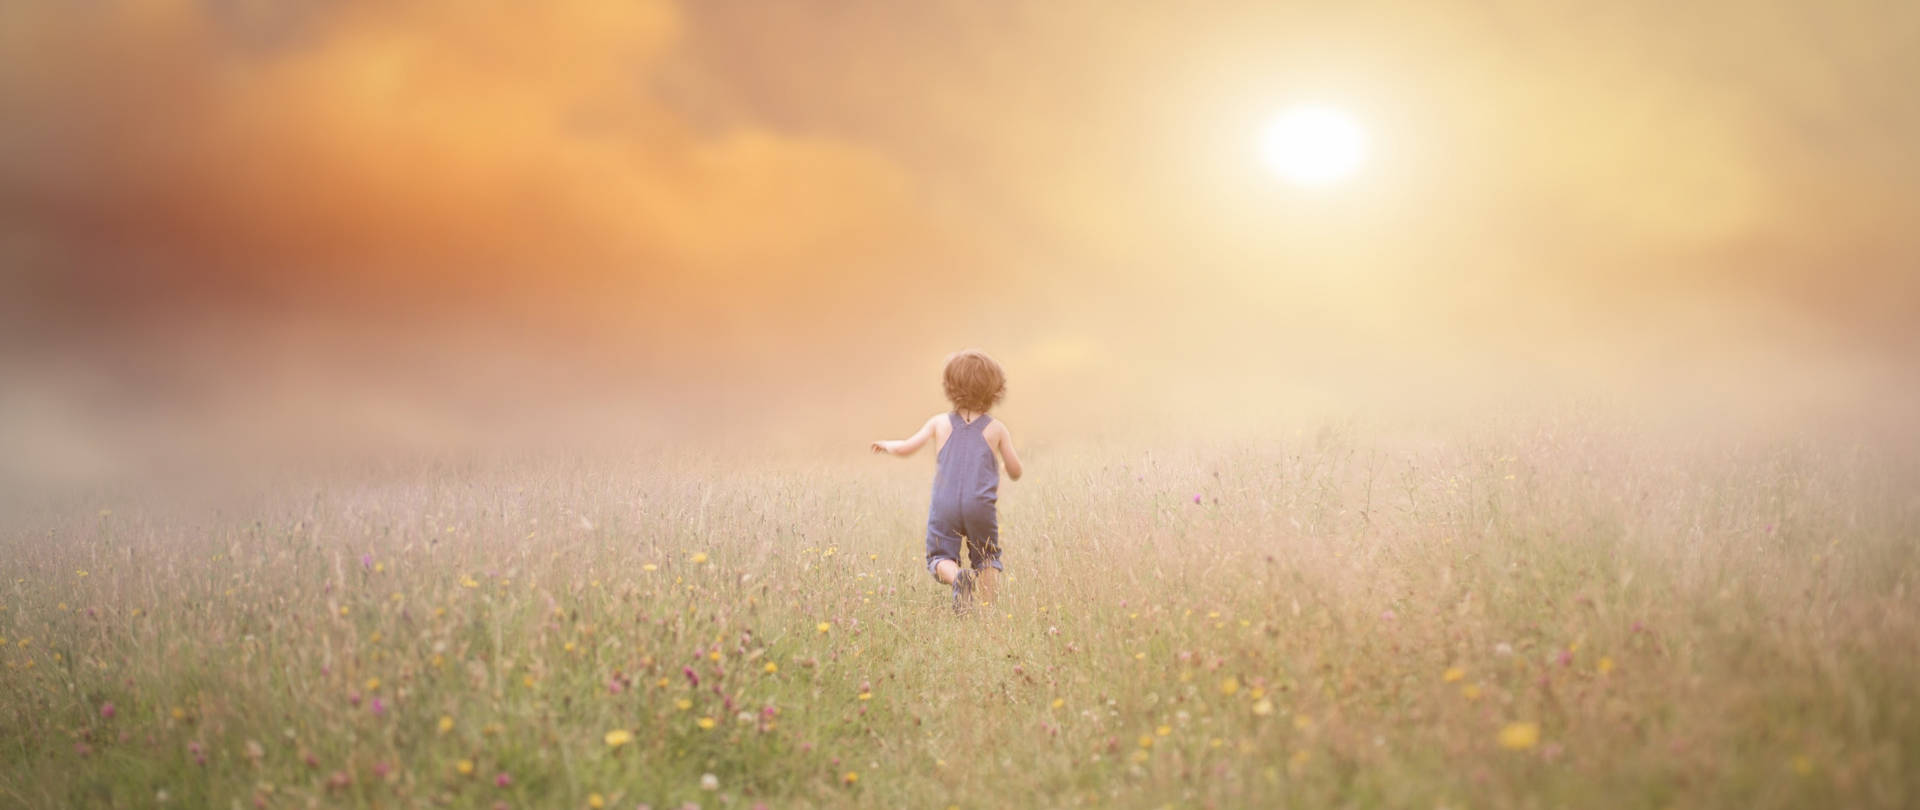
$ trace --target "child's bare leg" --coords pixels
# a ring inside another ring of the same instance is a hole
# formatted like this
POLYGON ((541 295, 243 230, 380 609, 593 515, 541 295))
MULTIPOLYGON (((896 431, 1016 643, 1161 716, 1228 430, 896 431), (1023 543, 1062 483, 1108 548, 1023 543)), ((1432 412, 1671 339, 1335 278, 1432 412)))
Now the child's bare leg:
POLYGON ((980 599, 983 603, 990 604, 996 603, 997 583, 1000 572, 992 567, 983 567, 976 570, 978 594, 980 599))
POLYGON ((960 570, 959 564, 952 560, 942 559, 937 562, 934 573, 939 583, 952 585, 960 570))

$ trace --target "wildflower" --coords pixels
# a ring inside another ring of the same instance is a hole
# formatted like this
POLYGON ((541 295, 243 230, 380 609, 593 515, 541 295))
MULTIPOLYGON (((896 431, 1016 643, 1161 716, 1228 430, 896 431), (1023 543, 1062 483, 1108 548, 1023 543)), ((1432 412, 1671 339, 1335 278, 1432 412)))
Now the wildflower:
POLYGON ((1057 698, 1052 701, 1051 706, 1052 708, 1057 709, 1063 707, 1065 702, 1063 698, 1057 698))
POLYGON ((1477 684, 1468 684, 1461 687, 1461 693, 1464 698, 1470 701, 1478 700, 1482 693, 1481 687, 1477 684))
POLYGON ((366 680, 365 685, 365 691, 370 692, 378 691, 381 684, 380 678, 374 677, 366 680))
POLYGON ((338 608, 338 614, 343 617, 350 615, 350 606, 343 605, 338 608))
POLYGON ((700 684, 700 679, 696 672, 689 666, 683 666, 683 674, 689 682, 690 686, 697 689, 700 684))
POLYGON ((1498 741, 1501 746, 1513 750, 1525 750, 1533 747, 1539 742, 1539 726, 1535 723, 1512 723, 1503 728, 1498 735, 1498 741))
POLYGON ((1168 736, 1172 730, 1170 726, 1162 725, 1155 730, 1156 735, 1161 736, 1168 736))
POLYGON ((1463 679, 1465 675, 1464 670, 1458 667, 1449 667, 1443 674, 1443 681, 1447 683, 1452 683, 1457 682, 1463 679))
POLYGON ((456 764, 456 771, 462 775, 470 775, 475 771, 475 766, 472 760, 468 759, 461 759, 456 764))
POLYGON ((384 716, 387 710, 385 703, 380 697, 376 697, 372 700, 370 708, 373 714, 377 716, 384 716))
POLYGON ((450 732, 454 726, 454 721, 452 717, 448 716, 441 716, 438 721, 438 732, 442 734, 450 732))
POLYGON ((642 566, 643 571, 651 572, 657 570, 657 564, 647 563, 642 566))
POLYGON ((1274 708, 1271 700, 1262 698, 1251 707, 1251 712, 1257 716, 1266 716, 1271 714, 1274 708))
POLYGON ((703 552, 696 552, 689 560, 694 564, 705 564, 708 560, 708 555, 703 552))
POLYGON ((853 785, 857 783, 859 778, 857 772, 849 771, 843 775, 843 782, 848 785, 853 785))
POLYGON ((1233 696, 1240 690, 1240 683, 1236 677, 1227 677, 1220 682, 1219 690, 1222 694, 1228 696, 1233 696))
POLYGON ((1201 494, 1196 493, 1193 497, 1193 503, 1198 504, 1202 503, 1202 498, 1201 494))
POLYGON ((631 742, 633 738, 631 733, 624 729, 616 729, 606 733, 603 738, 606 745, 613 748, 617 748, 622 746, 631 742))
POLYGON ((170 715, 174 721, 184 720, 186 716, 186 711, 181 707, 175 706, 170 709, 170 715))
POLYGON ((100 716, 104 719, 112 719, 115 715, 116 709, 113 703, 109 702, 104 702, 99 709, 100 716))
POLYGON ((1148 734, 1141 734, 1137 741, 1140 748, 1145 749, 1151 748, 1154 743, 1154 738, 1148 734))
POLYGON ((764 672, 771 674, 777 673, 778 669, 778 665, 773 662, 768 662, 764 667, 764 672))
POLYGON ((494 781, 497 787, 505 788, 511 784, 512 780, 509 774, 503 771, 497 774, 494 781))
POLYGON ((605 807, 605 801, 603 796, 598 793, 591 793, 587 800, 588 807, 594 810, 600 810, 605 807))
POLYGON ((709 730, 715 727, 716 721, 711 717, 703 716, 697 719, 696 723, 698 727, 704 730, 709 730))
POLYGON ((675 701, 675 705, 678 710, 683 711, 689 710, 692 706, 691 700, 684 698, 680 698, 675 701))
POLYGON ((1597 664, 1597 670, 1599 674, 1606 675, 1610 673, 1614 667, 1614 661, 1609 657, 1602 657, 1597 664))
POLYGON ((373 560, 371 553, 364 553, 361 558, 363 569, 369 570, 372 568, 373 560))
POLYGON ((717 791, 719 786, 718 779, 713 773, 706 773, 701 776, 700 785, 703 790, 710 791, 717 791))
POLYGON ((1795 755, 1790 762, 1790 766, 1793 772, 1801 776, 1810 775, 1813 769, 1813 764, 1810 758, 1805 755, 1795 755))
POLYGON ((816 624, 816 631, 820 634, 827 634, 831 629, 831 622, 823 621, 816 624))

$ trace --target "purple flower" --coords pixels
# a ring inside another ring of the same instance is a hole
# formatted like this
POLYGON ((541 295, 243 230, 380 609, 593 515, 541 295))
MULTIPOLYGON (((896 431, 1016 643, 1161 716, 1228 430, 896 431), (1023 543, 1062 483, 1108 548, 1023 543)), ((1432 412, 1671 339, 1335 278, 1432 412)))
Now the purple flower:
POLYGON ((364 553, 361 558, 363 569, 371 569, 373 562, 373 558, 371 553, 364 553))
POLYGON ((1196 504, 1200 504, 1202 501, 1202 496, 1197 493, 1193 497, 1193 502, 1196 504))
POLYGON ((692 688, 698 688, 700 681, 699 677, 690 665, 683 667, 683 674, 688 680, 692 688))
POLYGON ((99 709, 100 716, 105 719, 110 719, 114 717, 116 712, 116 708, 112 702, 104 702, 99 709))
POLYGON ((371 702, 371 711, 377 716, 383 716, 387 710, 382 698, 375 696, 371 702))

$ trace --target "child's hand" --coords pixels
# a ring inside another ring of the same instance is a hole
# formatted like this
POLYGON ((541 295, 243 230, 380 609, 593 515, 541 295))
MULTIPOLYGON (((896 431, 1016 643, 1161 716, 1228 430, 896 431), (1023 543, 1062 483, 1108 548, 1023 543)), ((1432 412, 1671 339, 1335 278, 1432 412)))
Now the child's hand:
POLYGON ((876 454, 881 453, 891 453, 894 442, 890 441, 876 441, 871 444, 871 451, 876 454))

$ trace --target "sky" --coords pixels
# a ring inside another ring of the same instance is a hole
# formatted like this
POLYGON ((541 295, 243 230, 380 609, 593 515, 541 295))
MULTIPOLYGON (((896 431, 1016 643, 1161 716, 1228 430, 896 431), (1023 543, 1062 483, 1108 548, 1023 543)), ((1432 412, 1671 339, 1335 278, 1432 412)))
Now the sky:
POLYGON ((1465 403, 1524 390, 1833 409, 1911 392, 1920 332, 1920 95, 1920 6, 1894 0, 1791 2, 959 2, 368 0, 24 0, 0 9, 0 371, 0 441, 16 458, 59 459, 76 470, 113 466, 129 446, 217 434, 248 446, 345 435, 398 444, 491 442, 508 425, 548 424, 590 436, 615 421, 642 432, 878 438, 941 408, 936 376, 947 351, 981 346, 1009 366, 1009 411, 1052 433, 1089 432, 1088 412, 1129 424, 1203 420, 1242 426, 1295 406, 1332 410, 1382 400, 1465 403), (1278 111, 1309 101, 1345 110, 1369 131, 1370 161, 1350 183, 1310 191, 1282 184, 1258 162, 1257 132, 1278 111))

